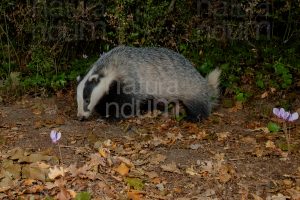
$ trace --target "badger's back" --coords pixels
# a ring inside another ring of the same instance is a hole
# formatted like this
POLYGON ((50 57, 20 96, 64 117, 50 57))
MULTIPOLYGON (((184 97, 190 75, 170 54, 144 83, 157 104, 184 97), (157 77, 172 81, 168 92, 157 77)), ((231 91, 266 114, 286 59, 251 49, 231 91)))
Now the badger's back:
POLYGON ((192 98, 198 91, 202 93, 206 91, 202 88, 207 88, 207 81, 198 72, 186 58, 176 52, 163 48, 138 48, 122 46, 114 49, 110 52, 110 55, 104 58, 118 73, 125 83, 130 83, 134 82, 136 89, 135 93, 143 96, 151 95, 162 98, 192 98))

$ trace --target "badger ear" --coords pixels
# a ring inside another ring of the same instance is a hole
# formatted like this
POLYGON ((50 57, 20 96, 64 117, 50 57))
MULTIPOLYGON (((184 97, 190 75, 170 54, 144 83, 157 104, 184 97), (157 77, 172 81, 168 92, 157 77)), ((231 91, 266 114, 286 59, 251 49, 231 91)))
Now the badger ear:
POLYGON ((77 82, 79 82, 83 79, 82 78, 80 75, 76 77, 77 82))
POLYGON ((93 74, 95 75, 91 75, 88 80, 90 81, 97 82, 99 81, 99 75, 97 74, 93 74))

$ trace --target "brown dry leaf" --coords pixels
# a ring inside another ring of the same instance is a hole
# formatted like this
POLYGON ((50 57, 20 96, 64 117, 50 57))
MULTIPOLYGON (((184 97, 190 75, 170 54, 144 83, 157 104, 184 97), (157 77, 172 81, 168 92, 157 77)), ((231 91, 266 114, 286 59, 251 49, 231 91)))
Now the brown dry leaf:
POLYGON ((257 147, 254 152, 254 156, 255 155, 258 157, 262 157, 264 154, 264 152, 262 148, 257 147))
POLYGON ((8 152, 8 154, 11 160, 17 160, 23 158, 23 157, 28 155, 29 154, 22 149, 20 148, 15 148, 8 152))
POLYGON ((116 160, 120 160, 118 161, 125 163, 128 167, 133 168, 134 166, 134 164, 128 159, 124 157, 117 157, 116 160))
POLYGON ((172 143, 178 140, 182 140, 183 137, 181 133, 175 134, 177 133, 173 133, 169 132, 167 134, 167 138, 171 140, 170 142, 172 143))
POLYGON ((256 144, 257 143, 255 138, 248 136, 246 137, 244 137, 240 140, 243 142, 249 144, 256 144))
POLYGON ((267 91, 265 92, 261 95, 261 98, 263 99, 269 96, 269 92, 267 91))
POLYGON ((117 172, 122 176, 124 176, 128 175, 130 169, 129 168, 125 163, 121 163, 115 170, 117 172))
POLYGON ((266 143, 266 148, 276 149, 276 146, 273 141, 268 140, 266 143))
POLYGON ((158 184, 162 182, 161 178, 157 177, 154 178, 150 181, 154 184, 158 184))
POLYGON ((58 186, 54 183, 52 182, 46 182, 45 185, 45 189, 50 190, 51 190, 56 187, 58 186))
POLYGON ((292 189, 288 189, 286 190, 292 198, 292 199, 296 200, 300 200, 300 187, 298 190, 291 188, 292 189))
POLYGON ((66 172, 68 171, 62 167, 59 167, 59 168, 56 166, 53 168, 48 169, 51 171, 48 173, 48 177, 52 180, 53 180, 61 176, 64 177, 66 172))
POLYGON ((181 173, 177 166, 175 162, 173 162, 165 165, 161 165, 161 167, 163 170, 163 171, 175 173, 181 174, 181 173))
POLYGON ((21 158, 20 158, 18 162, 22 163, 20 162, 34 163, 44 161, 48 161, 52 159, 54 157, 50 156, 44 155, 40 153, 35 153, 31 154, 29 156, 25 156, 21 158))
POLYGON ((242 109, 243 109, 243 103, 239 101, 237 101, 236 103, 235 101, 235 106, 231 108, 229 108, 229 112, 233 112, 233 113, 238 111, 242 109))
POLYGON ((158 177, 159 177, 158 173, 154 171, 150 171, 152 172, 145 172, 146 175, 151 179, 158 177))
POLYGON ((102 157, 107 158, 109 154, 110 153, 108 149, 104 148, 99 148, 99 153, 102 157))
POLYGON ((71 198, 71 197, 68 191, 64 188, 60 188, 60 192, 57 194, 56 198, 60 200, 70 200, 71 198))
POLYGON ((100 182, 97 184, 100 190, 102 191, 108 196, 113 199, 118 199, 116 193, 116 191, 115 191, 111 188, 105 183, 104 182, 100 182))
POLYGON ((212 173, 214 168, 213 163, 212 161, 203 161, 203 163, 202 161, 200 165, 201 169, 201 174, 207 172, 211 174, 212 173))
POLYGON ((286 200, 291 198, 287 196, 282 195, 284 194, 279 193, 276 195, 274 195, 268 199, 273 200, 286 200))
POLYGON ((76 164, 71 164, 67 169, 67 171, 71 173, 71 177, 76 177, 78 174, 78 170, 76 166, 76 164))
POLYGON ((255 200, 263 200, 263 198, 262 198, 257 195, 252 193, 253 194, 251 194, 254 199, 255 200))
POLYGON ((55 118, 55 124, 58 125, 64 125, 65 123, 65 121, 63 117, 59 116, 55 118))
POLYGON ((86 178, 87 177, 91 175, 89 171, 91 168, 91 166, 87 164, 85 164, 85 165, 77 169, 77 172, 78 176, 86 178))
POLYGON ((153 146, 158 146, 163 144, 167 144, 167 142, 161 138, 156 136, 153 136, 153 139, 151 140, 151 144, 155 145, 153 146))
POLYGON ((157 165, 162 162, 166 160, 166 156, 161 154, 156 154, 150 158, 150 163, 154 165, 157 165))
POLYGON ((6 177, 2 179, 1 178, 0 185, 0 192, 3 192, 8 190, 12 188, 15 184, 15 183, 12 179, 11 177, 6 177))
POLYGON ((1 162, 3 163, 2 164, 0 172, 0 177, 2 176, 4 177, 8 175, 10 177, 15 179, 19 179, 20 178, 21 170, 21 165, 17 164, 14 164, 12 160, 5 160, 1 162))
POLYGON ((32 113, 35 115, 41 115, 43 111, 43 109, 41 108, 34 108, 36 109, 32 109, 32 113))
POLYGON ((54 183, 56 187, 60 188, 64 188, 66 185, 67 181, 62 179, 61 177, 60 179, 56 179, 54 183))
POLYGON ((201 130, 203 131, 199 131, 196 135, 196 137, 198 140, 202 140, 206 138, 207 138, 208 135, 205 130, 201 130))
POLYGON ((26 179, 23 181, 23 185, 26 186, 31 186, 38 181, 34 180, 35 179, 26 179))
POLYGON ((186 169, 186 173, 192 176, 199 175, 195 170, 193 166, 190 167, 186 169))
POLYGON ((22 178, 33 179, 38 180, 45 181, 47 173, 48 173, 48 169, 43 169, 39 167, 36 163, 31 163, 33 164, 23 166, 22 171, 22 178))
POLYGON ((70 195, 72 199, 76 199, 75 198, 77 194, 74 190, 68 189, 67 191, 70 195))
POLYGON ((224 141, 232 134, 229 132, 219 132, 221 133, 216 133, 217 137, 218 137, 218 141, 224 141))
POLYGON ((235 173, 235 171, 232 166, 228 165, 222 165, 219 170, 219 177, 218 177, 220 181, 220 182, 225 183, 229 181, 235 173))
POLYGON ((106 140, 103 142, 103 146, 107 148, 113 146, 114 143, 109 139, 107 140, 106 140))
POLYGON ((34 185, 31 187, 27 187, 26 192, 26 193, 33 194, 39 193, 43 191, 45 188, 43 185, 34 185))
POLYGON ((132 190, 134 191, 130 191, 127 193, 128 199, 133 200, 141 200, 142 198, 142 192, 140 191, 132 190))
POLYGON ((37 120, 39 121, 35 121, 34 124, 34 129, 39 129, 43 127, 44 125, 43 121, 41 120, 37 120))
POLYGON ((89 161, 89 165, 93 166, 97 166, 101 165, 102 166, 106 166, 106 161, 104 157, 101 157, 101 155, 97 153, 93 153, 95 154, 91 154, 90 157, 91 160, 89 161))

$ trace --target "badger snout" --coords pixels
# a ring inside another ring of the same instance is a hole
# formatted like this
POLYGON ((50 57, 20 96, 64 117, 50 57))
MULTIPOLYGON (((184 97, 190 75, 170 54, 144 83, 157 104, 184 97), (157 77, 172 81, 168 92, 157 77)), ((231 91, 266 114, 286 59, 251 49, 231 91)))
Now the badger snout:
POLYGON ((89 116, 90 115, 83 115, 78 113, 77 116, 77 117, 79 121, 83 121, 87 119, 89 116))
POLYGON ((83 116, 79 116, 78 119, 80 121, 84 121, 86 118, 83 116))

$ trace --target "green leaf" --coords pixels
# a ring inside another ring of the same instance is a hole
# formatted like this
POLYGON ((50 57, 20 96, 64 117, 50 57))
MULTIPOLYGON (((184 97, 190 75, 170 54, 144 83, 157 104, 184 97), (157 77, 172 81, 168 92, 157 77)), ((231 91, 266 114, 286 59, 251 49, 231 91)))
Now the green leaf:
POLYGON ((280 130, 280 126, 275 123, 271 122, 269 122, 267 128, 268 126, 268 130, 271 132, 278 132, 280 130))
POLYGON ((126 178, 125 181, 128 185, 132 187, 136 190, 142 190, 144 188, 144 184, 141 179, 137 178, 126 178))
POLYGON ((245 94, 240 92, 240 94, 239 92, 236 96, 236 100, 242 102, 243 102, 247 99, 246 98, 245 94))
POLYGON ((90 200, 91 198, 91 197, 90 193, 86 192, 81 192, 77 194, 75 198, 75 200, 90 200))

